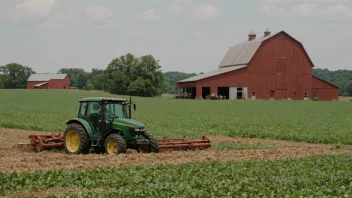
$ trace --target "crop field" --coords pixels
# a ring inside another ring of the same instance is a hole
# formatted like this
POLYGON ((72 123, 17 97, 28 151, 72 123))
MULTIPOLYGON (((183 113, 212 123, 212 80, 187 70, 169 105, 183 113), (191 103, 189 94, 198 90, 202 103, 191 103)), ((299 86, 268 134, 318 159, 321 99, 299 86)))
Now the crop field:
MULTIPOLYGON (((350 124, 352 123, 352 103, 346 102, 324 102, 302 101, 212 101, 188 100, 172 100, 165 98, 150 98, 132 97, 137 104, 137 108, 132 117, 144 123, 149 131, 158 137, 164 136, 177 137, 185 135, 192 137, 200 137, 204 135, 216 135, 264 138, 321 143, 344 144, 352 144, 352 136, 350 124)), ((71 118, 76 117, 78 112, 78 100, 80 96, 103 96, 129 98, 125 96, 114 96, 93 92, 50 90, 0 90, 0 110, 1 114, 0 127, 42 131, 48 131, 63 132, 65 128, 65 122, 71 118)))
POLYGON ((198 151, 177 151, 158 153, 138 153, 134 151, 114 156, 94 154, 80 155, 68 155, 61 150, 45 151, 37 153, 17 145, 17 143, 28 143, 28 134, 39 133, 56 133, 64 131, 66 121, 77 116, 79 96, 103 96, 125 98, 129 97, 92 92, 69 90, 0 90, 0 196, 12 197, 61 197, 68 195, 75 197, 233 197, 306 197, 352 197, 352 134, 351 127, 352 119, 351 102, 283 101, 217 101, 195 100, 173 100, 168 97, 153 98, 131 97, 137 104, 137 110, 132 112, 132 118, 144 123, 148 131, 160 138, 164 136, 200 138, 204 135, 208 135, 212 142, 212 148, 198 151))

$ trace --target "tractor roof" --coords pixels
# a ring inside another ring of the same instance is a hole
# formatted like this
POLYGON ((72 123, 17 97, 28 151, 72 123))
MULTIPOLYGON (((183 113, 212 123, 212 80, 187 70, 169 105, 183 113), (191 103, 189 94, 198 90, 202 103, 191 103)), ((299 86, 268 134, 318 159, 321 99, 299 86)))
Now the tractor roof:
POLYGON ((127 101, 126 99, 116 98, 100 97, 89 97, 85 98, 79 99, 79 102, 84 102, 99 101, 112 101, 119 102, 123 102, 127 101))

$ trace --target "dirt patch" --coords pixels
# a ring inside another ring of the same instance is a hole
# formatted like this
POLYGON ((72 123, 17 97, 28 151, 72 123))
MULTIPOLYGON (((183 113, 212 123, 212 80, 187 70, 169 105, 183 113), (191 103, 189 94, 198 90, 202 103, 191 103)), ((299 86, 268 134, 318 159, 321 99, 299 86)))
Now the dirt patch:
POLYGON ((266 145, 274 145, 274 149, 237 150, 218 150, 212 149, 193 151, 177 151, 152 154, 140 153, 132 152, 128 154, 122 154, 115 156, 101 155, 97 154, 79 155, 68 155, 61 151, 45 151, 38 153, 24 149, 19 149, 17 143, 25 143, 29 142, 28 135, 42 133, 41 132, 6 129, 0 129, 0 173, 9 173, 15 171, 28 171, 26 172, 53 170, 66 170, 85 169, 105 167, 118 167, 140 165, 167 164, 177 164, 191 162, 218 161, 239 161, 255 159, 275 159, 295 157, 303 157, 315 155, 330 154, 339 154, 352 153, 352 149, 332 149, 334 146, 319 144, 312 144, 273 140, 268 140, 244 138, 216 137, 210 137, 213 142, 229 142, 255 144, 260 143, 266 145))

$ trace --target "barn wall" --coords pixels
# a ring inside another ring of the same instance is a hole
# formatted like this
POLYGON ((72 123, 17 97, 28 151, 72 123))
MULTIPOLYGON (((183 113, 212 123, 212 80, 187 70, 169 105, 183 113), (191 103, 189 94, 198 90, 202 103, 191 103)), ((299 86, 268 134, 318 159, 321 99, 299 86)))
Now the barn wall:
POLYGON ((312 98, 317 97, 319 101, 320 100, 325 101, 338 100, 338 88, 335 86, 318 78, 314 76, 312 76, 312 84, 313 92, 312 98))
POLYGON ((312 65, 304 51, 301 45, 290 37, 283 33, 282 33, 274 37, 263 42, 261 46, 249 64, 248 70, 249 86, 248 87, 249 97, 254 91, 256 95, 256 99, 270 99, 270 90, 274 90, 274 99, 286 99, 290 98, 294 100, 304 100, 304 94, 307 93, 309 98, 310 98, 312 90, 312 65))
POLYGON ((53 79, 49 80, 49 89, 69 89, 70 85, 70 81, 67 75, 65 78, 66 79, 61 80, 63 79, 53 79))
POLYGON ((213 93, 218 93, 218 87, 247 87, 248 83, 247 72, 247 68, 243 68, 238 70, 237 70, 219 75, 200 80, 196 82, 196 97, 202 97, 202 87, 210 87, 210 92, 213 93))

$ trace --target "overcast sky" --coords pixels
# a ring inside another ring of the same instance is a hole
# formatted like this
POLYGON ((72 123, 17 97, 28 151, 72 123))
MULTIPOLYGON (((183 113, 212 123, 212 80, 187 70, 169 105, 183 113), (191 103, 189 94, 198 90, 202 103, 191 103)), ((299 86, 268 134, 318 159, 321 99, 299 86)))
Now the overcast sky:
POLYGON ((245 39, 252 28, 257 32, 258 36, 262 36, 267 27, 273 32, 283 30, 302 42, 313 62, 317 68, 327 68, 331 70, 344 69, 352 69, 352 64, 350 60, 352 49, 352 0, 174 0, 94 0, 0 0, 0 25, 1 29, 0 46, 0 65, 15 62, 32 67, 37 73, 46 72, 56 73, 60 68, 67 67, 84 68, 87 72, 94 68, 105 69, 112 59, 125 54, 129 52, 137 56, 151 54, 160 61, 163 71, 204 72, 216 69, 229 47, 245 39))

